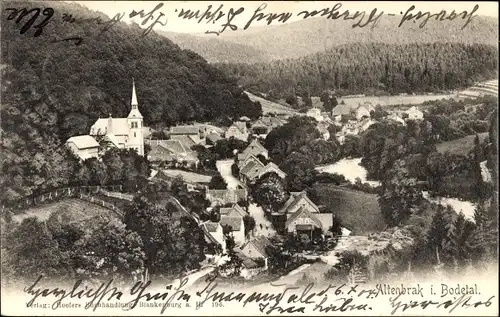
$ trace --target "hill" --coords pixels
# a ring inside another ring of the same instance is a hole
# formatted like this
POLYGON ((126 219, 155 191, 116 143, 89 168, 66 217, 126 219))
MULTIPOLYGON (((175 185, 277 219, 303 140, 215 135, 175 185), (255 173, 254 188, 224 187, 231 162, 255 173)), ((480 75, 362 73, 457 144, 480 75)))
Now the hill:
POLYGON ((184 49, 188 49, 202 56, 210 63, 234 63, 244 61, 248 63, 266 62, 272 59, 270 55, 264 51, 252 47, 248 45, 226 41, 218 39, 213 36, 199 36, 187 34, 171 32, 160 32, 158 33, 166 37, 184 49))
MULTIPOLYGON (((468 136, 461 138, 449 141, 447 141, 436 144, 436 150, 440 153, 445 154, 443 153, 449 152, 453 154, 467 156, 474 147, 474 141, 476 135, 468 135, 468 136)), ((484 139, 488 137, 488 132, 484 133, 479 133, 478 136, 481 143, 484 139)))
POLYGON ((65 217, 65 221, 70 222, 81 222, 99 215, 105 216, 118 217, 116 213, 108 209, 86 201, 85 200, 70 198, 72 199, 65 199, 58 202, 43 205, 30 208, 17 214, 12 217, 13 220, 20 223, 24 219, 28 217, 36 217, 40 220, 44 221, 48 220, 51 214, 58 212, 65 217))
POLYGON ((382 216, 376 195, 325 184, 317 184, 313 187, 318 195, 320 205, 324 205, 327 209, 335 213, 341 220, 343 226, 352 232, 352 235, 366 235, 370 233, 382 231, 387 227, 382 216))
MULTIPOLYGON (((209 43, 203 51, 199 49, 200 44, 191 37, 182 34, 176 35, 176 39, 182 47, 191 49, 200 54, 208 60, 232 60, 232 56, 246 54, 245 50, 249 47, 254 51, 259 52, 259 59, 266 58, 273 60, 301 57, 324 51, 330 48, 356 43, 375 43, 398 44, 421 43, 456 43, 497 45, 498 33, 498 22, 495 18, 478 16, 464 29, 460 30, 465 21, 459 19, 443 22, 429 20, 425 28, 419 28, 417 23, 407 23, 398 28, 400 17, 384 16, 375 28, 352 28, 353 21, 339 19, 335 20, 327 19, 323 17, 306 19, 281 25, 251 28, 246 30, 226 31, 216 38, 212 35, 195 35, 201 39, 209 39, 209 43), (217 47, 221 43, 229 49, 222 53, 217 47), (232 48, 227 43, 235 44, 232 48)), ((247 63, 254 63, 253 59, 242 59, 238 62, 247 63)))
POLYGON ((480 44, 440 43, 385 44, 377 43, 360 43, 334 47, 323 52, 294 59, 288 59, 250 65, 245 63, 216 65, 230 76, 239 78, 239 83, 244 89, 266 93, 273 93, 275 98, 288 98, 291 94, 319 96, 323 95, 324 91, 334 89, 338 95, 415 93, 424 92, 438 92, 453 90, 472 85, 474 81, 483 81, 497 77, 498 60, 497 59, 498 50, 495 46, 480 44))
POLYGON ((252 101, 261 103, 262 109, 262 110, 264 114, 268 113, 283 114, 295 115, 299 113, 298 112, 291 108, 281 104, 267 100, 261 97, 255 95, 249 92, 245 92, 249 97, 252 101))
MULTIPOLYGON (((54 10, 49 21, 42 29, 35 28, 38 22, 29 27, 29 17, 25 17, 16 24, 17 19, 7 19, 12 13, 6 10, 2 11, 1 31, 2 89, 2 149, 0 156, 2 162, 10 162, 1 166, 0 185, 4 190, 0 197, 12 197, 30 194, 28 189, 40 187, 48 188, 53 179, 63 179, 56 186, 62 185, 73 176, 63 166, 69 164, 63 144, 69 137, 88 133, 91 125, 100 117, 126 117, 130 110, 132 79, 135 79, 138 102, 146 126, 167 126, 179 122, 193 121, 204 122, 222 118, 247 116, 253 119, 261 115, 261 107, 250 100, 237 83, 209 64, 200 56, 190 51, 181 49, 171 41, 153 32, 146 35, 137 24, 113 23, 106 15, 92 11, 76 3, 54 2, 23 2, 22 6, 28 9, 54 10), (69 14, 75 19, 72 23, 67 20, 69 14)), ((19 2, 2 2, 3 7, 19 8, 19 2)))

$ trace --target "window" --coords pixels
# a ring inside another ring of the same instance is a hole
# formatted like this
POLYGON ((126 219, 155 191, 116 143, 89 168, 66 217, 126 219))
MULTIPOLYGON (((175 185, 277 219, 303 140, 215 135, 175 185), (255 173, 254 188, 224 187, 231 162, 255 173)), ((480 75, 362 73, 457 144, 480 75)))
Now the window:
POLYGON ((134 139, 136 136, 136 132, 134 132, 134 139))
POLYGON ((131 128, 138 128, 138 122, 132 122, 131 124, 131 128))

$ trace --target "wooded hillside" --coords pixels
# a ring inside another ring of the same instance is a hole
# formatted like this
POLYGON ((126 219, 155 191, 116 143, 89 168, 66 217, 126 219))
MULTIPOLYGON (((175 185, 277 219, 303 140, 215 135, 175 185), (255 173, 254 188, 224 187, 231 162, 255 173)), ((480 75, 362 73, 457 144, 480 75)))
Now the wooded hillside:
POLYGON ((352 44, 330 49, 325 52, 294 59, 289 59, 249 65, 244 63, 232 64, 216 64, 228 74, 239 78, 240 83, 245 89, 266 93, 277 98, 281 98, 293 93, 318 96, 326 89, 335 89, 340 94, 372 94, 382 92, 393 93, 431 92, 455 89, 497 76, 497 49, 492 46, 480 44, 441 43, 415 44, 382 44, 369 43, 365 44, 352 44))

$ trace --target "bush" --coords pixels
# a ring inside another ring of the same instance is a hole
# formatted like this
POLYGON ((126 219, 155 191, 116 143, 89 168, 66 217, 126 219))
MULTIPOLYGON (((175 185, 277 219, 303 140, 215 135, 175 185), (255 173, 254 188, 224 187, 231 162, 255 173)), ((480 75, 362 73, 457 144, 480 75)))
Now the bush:
POLYGON ((233 176, 237 178, 239 178, 239 168, 237 164, 235 163, 234 162, 231 166, 231 171, 233 176))

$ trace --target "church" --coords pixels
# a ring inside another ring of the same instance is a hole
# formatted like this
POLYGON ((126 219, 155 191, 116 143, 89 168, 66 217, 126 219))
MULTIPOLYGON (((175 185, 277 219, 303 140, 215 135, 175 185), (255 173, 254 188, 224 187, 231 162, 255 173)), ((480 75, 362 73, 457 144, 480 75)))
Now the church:
POLYGON ((131 110, 126 118, 114 118, 110 116, 109 118, 99 118, 92 126, 90 130, 90 135, 79 136, 70 138, 66 143, 75 154, 83 160, 92 157, 97 157, 97 151, 93 148, 98 147, 97 142, 89 142, 90 138, 94 139, 102 137, 116 147, 122 149, 135 149, 139 155, 144 156, 144 136, 143 117, 139 110, 134 80, 133 79, 132 87, 131 110))

